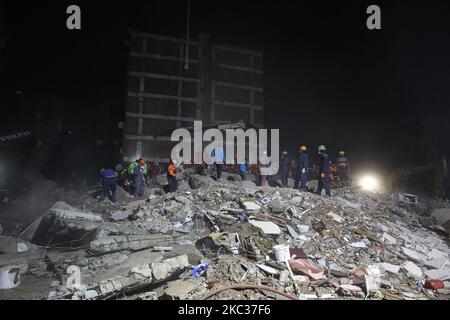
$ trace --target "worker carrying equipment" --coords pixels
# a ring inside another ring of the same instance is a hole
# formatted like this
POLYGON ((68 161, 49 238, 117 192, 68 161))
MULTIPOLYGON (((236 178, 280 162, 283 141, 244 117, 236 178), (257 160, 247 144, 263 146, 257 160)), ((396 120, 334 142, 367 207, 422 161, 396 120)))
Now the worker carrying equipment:
POLYGON ((318 182, 318 187, 317 194, 321 195, 323 189, 325 189, 326 195, 331 196, 331 192, 329 183, 328 179, 330 174, 329 157, 325 152, 327 148, 323 145, 318 146, 318 152, 320 157, 319 160, 319 172, 320 176, 318 182))
POLYGON ((350 180, 350 163, 348 159, 345 155, 345 151, 341 150, 338 154, 337 160, 336 163, 337 174, 340 182, 344 184, 350 180))

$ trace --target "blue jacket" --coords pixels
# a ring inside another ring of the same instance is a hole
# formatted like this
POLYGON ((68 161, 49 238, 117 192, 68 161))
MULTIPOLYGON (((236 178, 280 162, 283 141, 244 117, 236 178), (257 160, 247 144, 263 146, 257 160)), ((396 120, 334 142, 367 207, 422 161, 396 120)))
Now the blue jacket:
POLYGON ((329 157, 326 153, 322 153, 321 155, 320 153, 319 166, 319 173, 322 173, 326 176, 324 177, 328 177, 330 173, 329 158, 329 157))
POLYGON ((302 171, 304 168, 307 169, 309 164, 308 163, 308 157, 307 153, 300 153, 299 158, 299 171, 302 171))
POLYGON ((288 156, 282 156, 280 163, 280 172, 282 175, 286 175, 288 174, 289 162, 288 156))
POLYGON ((134 176, 136 177, 140 175, 143 176, 144 170, 140 165, 137 165, 134 169, 134 176))
POLYGON ((117 178, 118 176, 117 172, 115 170, 111 169, 106 169, 102 171, 99 173, 100 179, 103 183, 104 178, 105 179, 117 178))

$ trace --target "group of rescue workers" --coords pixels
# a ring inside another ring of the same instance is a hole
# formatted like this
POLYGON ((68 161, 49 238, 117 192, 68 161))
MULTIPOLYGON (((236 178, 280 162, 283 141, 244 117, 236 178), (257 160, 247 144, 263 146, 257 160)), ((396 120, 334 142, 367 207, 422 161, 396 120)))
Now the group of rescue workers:
MULTIPOLYGON (((310 178, 316 178, 318 181, 317 194, 321 195, 323 190, 325 190, 326 195, 331 196, 330 182, 336 182, 342 185, 348 183, 350 180, 350 163, 344 151, 339 151, 335 166, 332 164, 326 151, 326 147, 323 145, 318 146, 319 160, 319 164, 317 172, 314 165, 312 170, 309 167, 309 159, 306 145, 301 145, 299 152, 297 170, 295 177, 294 188, 298 189, 300 184, 300 189, 306 191, 308 190, 307 184, 310 178)), ((279 173, 283 186, 287 188, 288 184, 289 168, 292 167, 289 160, 287 151, 283 151, 281 156, 279 173)))
MULTIPOLYGON (((307 184, 309 180, 317 179, 318 183, 317 194, 321 194, 324 189, 327 196, 331 196, 330 182, 337 180, 339 184, 344 184, 348 182, 350 178, 350 163, 346 156, 344 151, 340 151, 336 161, 336 166, 332 164, 326 151, 326 147, 322 145, 318 147, 319 159, 319 163, 318 167, 309 168, 309 160, 307 146, 301 145, 299 151, 298 160, 296 168, 292 171, 293 166, 289 159, 287 151, 283 151, 280 161, 279 174, 283 186, 287 188, 289 174, 295 176, 294 189, 308 190, 307 184)), ((144 197, 146 181, 147 176, 151 175, 148 165, 143 158, 130 163, 125 169, 120 163, 113 169, 109 169, 101 168, 99 176, 101 187, 100 201, 107 197, 113 202, 117 202, 117 186, 119 185, 133 197, 138 198, 144 197)), ((165 188, 166 193, 174 192, 178 189, 177 174, 177 168, 183 164, 171 159, 166 171, 168 184, 165 188)), ((225 158, 223 148, 221 145, 212 150, 211 156, 216 170, 216 179, 220 179, 224 168, 225 158)), ((239 163, 238 168, 239 174, 244 181, 250 170, 250 166, 246 163, 239 163)), ((259 162, 259 168, 267 167, 271 164, 263 158, 267 157, 267 152, 264 151, 259 162)), ((259 170, 259 179, 261 187, 268 185, 268 177, 259 170)), ((153 174, 155 175, 160 173, 158 168, 153 174)), ((204 163, 201 167, 205 167, 204 163)))

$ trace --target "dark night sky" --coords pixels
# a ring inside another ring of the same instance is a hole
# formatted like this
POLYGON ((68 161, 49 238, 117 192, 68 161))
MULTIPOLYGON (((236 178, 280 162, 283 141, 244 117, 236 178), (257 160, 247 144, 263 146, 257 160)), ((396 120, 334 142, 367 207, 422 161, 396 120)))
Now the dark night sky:
MULTIPOLYGON (((346 149, 355 164, 364 167, 376 166, 390 169, 398 165, 419 164, 434 160, 441 155, 450 155, 449 126, 450 36, 449 1, 443 1, 256 1, 222 1, 191 0, 191 36, 195 38, 200 31, 212 34, 213 40, 263 50, 264 54, 264 83, 266 107, 266 128, 281 128, 281 147, 294 153, 299 143, 306 143, 315 149, 318 144, 326 144, 333 156, 341 147, 346 149), (371 4, 378 4, 382 11, 382 30, 370 31, 366 28, 366 7, 371 4)), ((114 105, 119 118, 123 112, 126 81, 126 57, 127 49, 124 45, 128 28, 182 37, 185 32, 185 1, 160 0, 156 1, 36 1, 32 2, 14 1, 4 4, 9 37, 6 55, 8 59, 4 70, 0 74, 3 91, 7 95, 19 89, 29 96, 38 97, 60 98, 80 103, 85 109, 94 107, 100 103, 114 105), (65 10, 68 4, 79 4, 82 10, 82 31, 68 31, 65 27, 65 10)))

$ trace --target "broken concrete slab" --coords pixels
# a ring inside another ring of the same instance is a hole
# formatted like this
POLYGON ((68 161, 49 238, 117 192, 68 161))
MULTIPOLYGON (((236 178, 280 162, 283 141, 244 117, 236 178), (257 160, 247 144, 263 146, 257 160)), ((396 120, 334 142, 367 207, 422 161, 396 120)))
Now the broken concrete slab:
POLYGON ((405 247, 402 247, 402 250, 406 256, 407 256, 415 261, 422 262, 422 263, 427 261, 427 256, 424 255, 415 251, 409 249, 405 247))
POLYGON ((160 262, 156 262, 151 264, 152 273, 155 280, 162 280, 168 277, 169 274, 175 270, 182 269, 186 268, 190 266, 187 255, 178 256, 173 258, 166 259, 160 262))
POLYGON ((164 290, 164 293, 168 296, 173 299, 185 299, 188 293, 190 292, 199 285, 201 284, 201 280, 198 280, 191 279, 187 280, 180 280, 172 281, 168 283, 168 288, 164 290))
POLYGON ((407 261, 401 265, 401 269, 405 271, 408 275, 412 275, 415 278, 421 278, 423 277, 423 273, 421 269, 414 263, 410 261, 407 261))
POLYGON ((145 204, 146 200, 134 200, 136 201, 132 201, 127 204, 126 203, 125 210, 134 210, 138 208, 141 205, 145 204))
POLYGON ((450 208, 439 208, 432 211, 431 217, 435 219, 439 225, 443 225, 447 223, 450 219, 450 208))
POLYGON ((127 260, 129 256, 127 253, 120 252, 116 252, 111 254, 106 254, 99 257, 93 257, 88 259, 88 265, 91 270, 102 269, 110 268, 110 267, 121 264, 127 260))
POLYGON ((426 271, 425 274, 429 279, 449 280, 450 280, 450 265, 448 264, 445 265, 439 269, 435 269, 426 271))
POLYGON ((269 274, 273 274, 274 275, 279 274, 279 271, 276 269, 266 265, 262 264, 257 264, 257 267, 269 274))
POLYGON ((149 266, 148 264, 142 264, 144 265, 137 266, 133 268, 130 270, 130 274, 137 274, 143 276, 143 277, 151 280, 152 276, 152 270, 149 266))
POLYGON ((254 202, 249 201, 245 201, 241 203, 241 207, 245 210, 249 212, 255 212, 260 210, 261 208, 262 207, 258 204, 254 202))
POLYGON ((261 229, 265 234, 277 234, 277 235, 281 233, 281 229, 275 224, 274 223, 265 221, 249 220, 249 223, 256 227, 261 229))
POLYGON ((367 244, 366 246, 365 242, 361 242, 363 241, 359 242, 355 242, 350 244, 351 247, 358 248, 367 248, 367 244))
POLYGON ((280 199, 278 198, 274 198, 276 199, 273 199, 269 206, 269 207, 273 213, 283 213, 286 209, 286 205, 282 203, 280 199))
POLYGON ((124 250, 130 250, 135 251, 153 247, 156 246, 164 246, 174 244, 174 238, 168 235, 131 235, 129 236, 119 235, 117 236, 110 236, 95 240, 90 243, 90 250, 94 252, 104 253, 117 251, 124 250))
POLYGON ((384 231, 382 238, 383 240, 388 242, 392 244, 396 244, 397 242, 397 240, 393 237, 387 233, 385 232, 384 231))
POLYGON ((119 221, 129 219, 127 218, 133 214, 133 211, 131 210, 120 210, 122 211, 118 211, 111 214, 111 219, 114 221, 119 221))
POLYGON ((0 268, 0 289, 11 289, 16 287, 20 285, 21 275, 27 272, 28 267, 27 263, 22 265, 12 265, 4 266, 0 268))
POLYGON ((384 262, 381 265, 382 268, 387 272, 389 272, 393 274, 398 274, 398 273, 400 270, 400 266, 384 262))
POLYGON ((332 212, 330 212, 326 215, 330 217, 337 222, 341 223, 343 220, 344 219, 340 216, 332 212))
POLYGON ((287 225, 287 228, 290 235, 293 239, 300 239, 300 235, 296 232, 294 228, 293 228, 289 225, 287 225))
POLYGON ((93 222, 103 222, 103 218, 98 215, 91 213, 86 213, 78 211, 59 209, 51 208, 48 214, 53 215, 58 218, 70 220, 88 221, 93 222))

